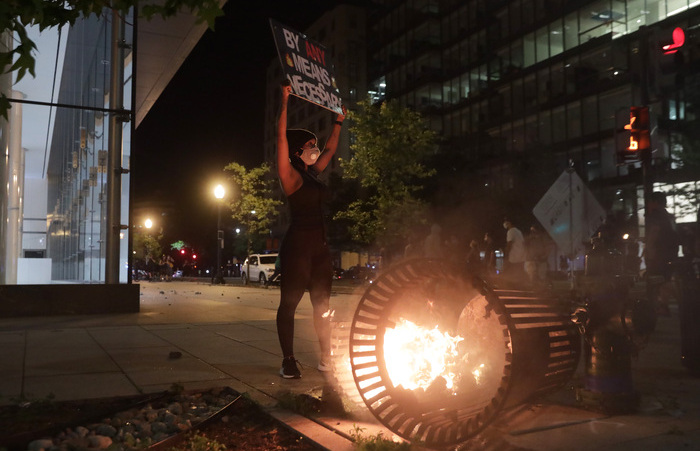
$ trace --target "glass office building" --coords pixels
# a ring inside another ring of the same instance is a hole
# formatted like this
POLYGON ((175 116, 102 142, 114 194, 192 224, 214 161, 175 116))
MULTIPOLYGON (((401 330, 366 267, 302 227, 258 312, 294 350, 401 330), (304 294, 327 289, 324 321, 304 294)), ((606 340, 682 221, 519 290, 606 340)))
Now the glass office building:
POLYGON ((648 105, 651 117, 653 178, 660 188, 681 182, 697 187, 697 176, 683 171, 683 157, 693 150, 685 126, 696 119, 700 83, 697 33, 700 22, 700 1, 607 0, 589 1, 544 0, 386 0, 377 2, 370 21, 369 46, 371 93, 375 99, 395 99, 403 105, 421 111, 443 138, 445 158, 462 163, 461 181, 450 184, 449 196, 476 197, 489 193, 530 190, 537 197, 571 164, 608 209, 618 210, 635 217, 642 175, 639 163, 618 164, 618 131, 630 120, 630 106, 648 105), (678 27, 685 31, 686 43, 673 55, 665 55, 661 47, 673 43, 673 30, 678 27))
MULTIPOLYGON (((132 105, 132 68, 133 18, 130 14, 117 22, 123 44, 116 53, 112 47, 115 15, 108 9, 102 16, 79 20, 71 27, 55 28, 39 33, 37 29, 28 29, 29 35, 36 43, 36 78, 28 74, 20 81, 14 84, 14 74, 2 76, 0 88, 11 98, 12 107, 7 121, 0 119, 0 140, 5 156, 0 172, 4 192, 1 209, 2 284, 105 283, 110 225, 110 203, 108 175, 109 153, 115 151, 122 168, 129 168, 132 105)), ((129 175, 123 174, 117 184, 117 217, 111 218, 112 224, 128 224, 129 175)), ((128 229, 116 231, 116 258, 118 262, 118 282, 127 282, 128 229)), ((12 35, 3 35, 5 49, 13 44, 12 35)))

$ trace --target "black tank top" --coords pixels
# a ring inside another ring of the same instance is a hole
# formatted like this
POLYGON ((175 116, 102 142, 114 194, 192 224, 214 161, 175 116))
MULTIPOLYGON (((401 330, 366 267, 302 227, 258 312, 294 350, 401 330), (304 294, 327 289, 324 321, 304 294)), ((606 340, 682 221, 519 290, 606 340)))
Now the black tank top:
POLYGON ((315 172, 311 167, 308 171, 314 171, 310 173, 306 171, 300 171, 303 181, 302 186, 288 197, 291 216, 291 221, 290 228, 312 229, 313 228, 323 228, 324 224, 323 211, 323 204, 327 195, 327 187, 315 178, 315 172))

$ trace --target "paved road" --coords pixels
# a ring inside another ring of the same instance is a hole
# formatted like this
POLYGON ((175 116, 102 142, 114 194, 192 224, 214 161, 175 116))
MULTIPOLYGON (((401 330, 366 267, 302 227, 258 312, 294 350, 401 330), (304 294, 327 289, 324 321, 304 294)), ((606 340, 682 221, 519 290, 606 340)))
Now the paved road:
MULTIPOLYGON (((95 327, 106 326, 220 322, 253 320, 274 320, 279 299, 279 288, 265 288, 254 285, 246 287, 239 284, 215 285, 205 282, 176 281, 168 282, 146 282, 139 282, 141 289, 140 313, 134 314, 62 316, 46 317, 32 317, 0 319, 0 330, 43 329, 49 327, 95 327)), ((336 313, 336 319, 342 321, 350 320, 362 291, 362 286, 345 286, 334 291, 331 298, 331 307, 336 313)), ((298 317, 311 317, 311 303, 306 293, 297 310, 298 317)))

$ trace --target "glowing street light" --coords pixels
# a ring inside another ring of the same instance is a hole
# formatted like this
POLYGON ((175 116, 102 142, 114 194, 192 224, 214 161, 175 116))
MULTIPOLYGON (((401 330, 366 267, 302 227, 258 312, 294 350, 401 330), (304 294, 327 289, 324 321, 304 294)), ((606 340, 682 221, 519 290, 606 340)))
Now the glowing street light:
POLYGON ((144 225, 147 229, 151 229, 153 226, 153 221, 149 218, 147 218, 144 223, 144 225))
POLYGON ((223 199, 223 198, 225 194, 225 188, 220 184, 216 186, 214 190, 214 194, 217 199, 223 199))

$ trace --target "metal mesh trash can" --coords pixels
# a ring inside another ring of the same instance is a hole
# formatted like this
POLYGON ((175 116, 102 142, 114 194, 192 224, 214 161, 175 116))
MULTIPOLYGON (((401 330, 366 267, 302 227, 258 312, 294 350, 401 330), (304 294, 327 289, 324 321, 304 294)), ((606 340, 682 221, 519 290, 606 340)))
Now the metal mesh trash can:
POLYGON ((493 421, 500 410, 520 404, 530 398, 561 387, 571 378, 577 366, 580 352, 580 337, 567 312, 553 301, 529 291, 499 290, 482 281, 465 279, 439 261, 423 260, 406 260, 385 271, 365 292, 358 305, 351 325, 349 347, 351 371, 361 397, 372 414, 386 427, 407 440, 419 440, 430 446, 460 443, 477 434, 493 421), (417 383, 407 376, 413 371, 423 378, 417 383), (435 342, 448 342, 444 347, 435 347, 435 342), (414 364, 410 370, 402 367, 406 362, 414 364), (422 359, 440 361, 426 364, 422 359))

